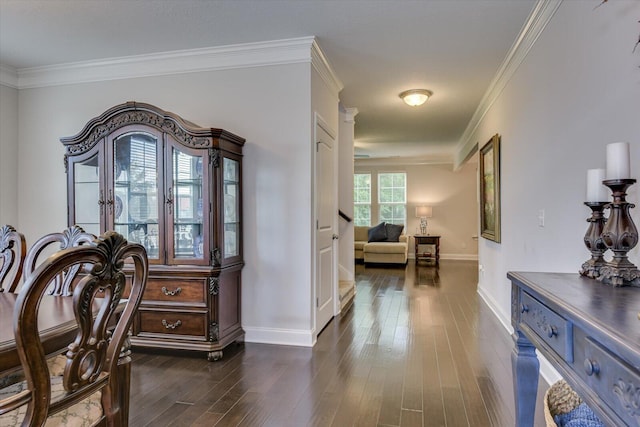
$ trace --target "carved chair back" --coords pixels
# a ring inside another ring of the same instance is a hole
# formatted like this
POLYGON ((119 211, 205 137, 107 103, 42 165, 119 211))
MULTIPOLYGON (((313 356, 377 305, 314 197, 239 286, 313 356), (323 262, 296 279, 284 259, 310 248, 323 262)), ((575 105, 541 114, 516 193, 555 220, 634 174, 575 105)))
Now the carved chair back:
MULTIPOLYGON (((32 275, 39 263, 43 261, 49 253, 57 250, 61 250, 85 244, 90 244, 97 237, 92 234, 85 232, 81 227, 74 225, 61 232, 47 234, 36 241, 29 249, 25 260, 24 269, 24 273, 25 279, 32 275)), ((49 288, 48 293, 52 295, 57 295, 68 296, 72 295, 72 287, 77 275, 81 270, 82 265, 74 265, 62 271, 61 271, 53 278, 49 288)))
MULTIPOLYGON (((71 410, 78 401, 87 406, 86 401, 99 395, 98 401, 102 411, 85 425, 99 425, 120 426, 127 425, 124 409, 119 407, 120 393, 129 394, 128 377, 124 384, 119 380, 118 361, 135 313, 139 306, 148 276, 148 260, 144 247, 138 244, 130 244, 118 233, 111 231, 99 237, 94 243, 61 250, 47 258, 25 281, 18 295, 14 313, 14 329, 16 344, 26 379, 23 390, 0 400, 0 425, 4 425, 5 417, 16 412, 24 416, 21 426, 43 426, 48 417, 71 410), (40 302, 46 295, 50 283, 60 272, 75 265, 92 265, 91 270, 77 282, 73 294, 73 306, 78 325, 78 331, 75 340, 68 346, 66 366, 62 377, 50 377, 38 328, 38 314, 40 302), (126 284, 125 275, 122 269, 126 258, 133 261, 133 275, 126 303, 120 304, 126 284), (52 382, 59 378, 63 389, 52 396, 52 382)), ((92 415, 91 411, 79 409, 75 412, 85 416, 92 415)))
POLYGON ((0 292, 5 291, 14 292, 21 280, 23 265, 25 260, 26 248, 26 243, 24 235, 16 231, 16 229, 10 225, 5 225, 0 228, 0 292))

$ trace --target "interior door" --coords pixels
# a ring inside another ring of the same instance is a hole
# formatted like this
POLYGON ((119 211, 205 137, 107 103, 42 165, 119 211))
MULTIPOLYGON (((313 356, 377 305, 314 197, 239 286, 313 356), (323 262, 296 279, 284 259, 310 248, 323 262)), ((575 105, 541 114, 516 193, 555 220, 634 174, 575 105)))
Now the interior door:
POLYGON ((334 302, 337 297, 336 250, 334 242, 337 238, 335 223, 337 215, 337 202, 334 151, 334 139, 321 122, 316 121, 315 137, 316 147, 315 165, 316 213, 316 284, 315 288, 316 304, 316 335, 331 320, 334 314, 334 302))

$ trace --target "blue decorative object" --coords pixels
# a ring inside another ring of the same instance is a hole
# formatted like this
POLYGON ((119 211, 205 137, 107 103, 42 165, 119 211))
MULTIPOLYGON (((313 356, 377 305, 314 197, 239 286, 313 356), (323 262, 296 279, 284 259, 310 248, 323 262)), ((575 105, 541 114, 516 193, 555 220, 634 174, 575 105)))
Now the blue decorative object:
POLYGON ((558 427, 605 427, 604 425, 586 403, 582 403, 575 409, 567 413, 556 415, 554 419, 558 427))

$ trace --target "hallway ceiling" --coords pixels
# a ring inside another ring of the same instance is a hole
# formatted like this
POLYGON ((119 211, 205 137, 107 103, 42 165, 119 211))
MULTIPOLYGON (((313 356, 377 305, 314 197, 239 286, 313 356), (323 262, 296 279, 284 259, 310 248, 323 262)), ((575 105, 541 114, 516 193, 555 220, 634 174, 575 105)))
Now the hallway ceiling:
POLYGON ((355 131, 356 155, 375 157, 406 157, 438 160, 450 158, 473 114, 534 6, 535 0, 259 0, 91 0, 0 0, 0 64, 18 69, 187 49, 212 47, 251 42, 314 36, 345 87, 340 94, 342 106, 358 108, 355 131), (408 107, 397 95, 410 88, 430 89, 435 94, 422 107, 408 107))

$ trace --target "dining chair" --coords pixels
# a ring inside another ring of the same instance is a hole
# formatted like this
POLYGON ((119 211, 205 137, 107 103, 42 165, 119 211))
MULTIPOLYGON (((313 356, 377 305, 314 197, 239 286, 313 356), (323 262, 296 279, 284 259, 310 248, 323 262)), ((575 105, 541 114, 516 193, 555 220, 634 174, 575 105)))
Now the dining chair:
POLYGON ((74 425, 125 426, 128 422, 130 358, 126 352, 121 352, 134 316, 140 304, 148 275, 148 260, 144 246, 129 243, 122 235, 109 230, 91 244, 73 247, 59 251, 47 258, 25 281, 18 295, 14 313, 14 329, 16 345, 26 380, 0 390, 0 426, 51 426, 74 425), (60 272, 73 266, 91 264, 91 269, 77 283, 73 292, 73 305, 78 328, 75 340, 68 347, 66 365, 62 376, 51 376, 38 330, 38 315, 40 302, 46 295, 50 283, 60 272), (123 268, 125 259, 130 259, 127 275, 133 275, 128 285, 123 268), (123 300, 126 287, 128 298, 123 300))
MULTIPOLYGON (((77 225, 73 225, 60 232, 54 232, 41 237, 28 249, 23 268, 23 281, 35 272, 36 267, 46 259, 53 252, 84 244, 91 244, 96 237, 95 235, 85 232, 83 228, 77 225)), ((82 267, 81 265, 74 265, 58 273, 53 279, 48 288, 48 294, 53 295, 72 296, 72 287, 76 278, 82 267)), ((63 354, 59 354, 54 357, 48 358, 49 370, 52 376, 62 375, 66 362, 66 356, 63 354)))
MULTIPOLYGON (((25 259, 23 276, 26 278, 30 276, 39 264, 50 253, 57 250, 61 250, 80 245, 92 243, 96 236, 90 233, 85 232, 80 226, 72 225, 61 232, 51 233, 44 236, 37 240, 29 249, 25 259)), ((82 265, 74 265, 61 272, 53 279, 48 292, 52 295, 72 296, 72 284, 81 270, 82 265)))
POLYGON ((3 225, 0 229, 0 292, 5 291, 13 292, 17 287, 21 280, 23 265, 25 260, 26 248, 26 243, 24 235, 16 231, 14 227, 10 225, 3 225))

